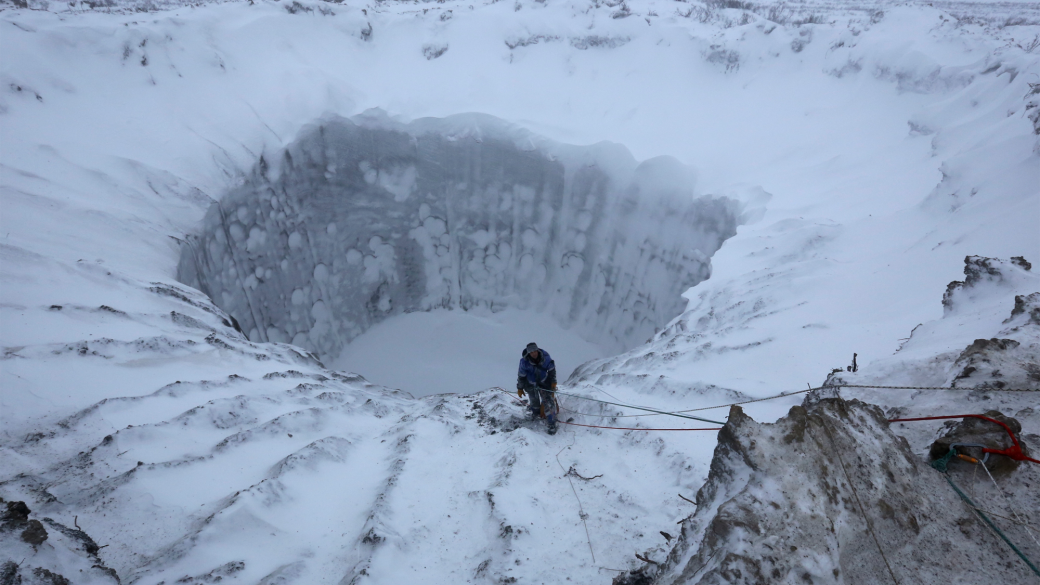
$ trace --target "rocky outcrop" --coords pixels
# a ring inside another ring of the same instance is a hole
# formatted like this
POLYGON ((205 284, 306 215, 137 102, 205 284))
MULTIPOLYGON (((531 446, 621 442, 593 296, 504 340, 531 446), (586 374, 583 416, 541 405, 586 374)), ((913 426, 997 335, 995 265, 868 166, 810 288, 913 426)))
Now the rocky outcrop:
POLYGON ((954 363, 954 369, 958 372, 952 384, 953 388, 1040 389, 1040 364, 1036 362, 1037 348, 1035 343, 1024 345, 1017 340, 993 338, 989 339, 977 339, 958 356, 954 363))
POLYGON ((977 256, 966 256, 964 266, 965 281, 953 281, 949 283, 943 297, 942 303, 946 312, 953 310, 959 296, 970 295, 970 290, 985 282, 1000 282, 1007 279, 1021 278, 1022 274, 1031 270, 1031 264, 1023 257, 1013 257, 1009 260, 977 256))
MULTIPOLYGON (((941 436, 930 447, 929 454, 932 459, 937 459, 947 454, 953 445, 958 445, 958 452, 982 460, 986 455, 981 448, 1004 450, 1014 445, 1005 428, 992 422, 977 418, 965 418, 960 421, 947 421, 941 436)), ((1022 465, 1021 461, 1007 457, 994 456, 987 466, 990 471, 998 475, 1010 473, 1022 465)), ((1022 427, 1018 420, 1008 417, 997 411, 987 411, 983 415, 1007 426, 1016 437, 1022 433, 1022 427)), ((1028 447, 1020 444, 1024 456, 1031 456, 1028 447)))
POLYGON ((1009 323, 1015 321, 1025 321, 1018 326, 1027 325, 1040 325, 1040 292, 1036 292, 1028 295, 1016 295, 1015 300, 1015 304, 1010 316, 1004 323, 1009 323))
POLYGON ((942 301, 943 318, 918 325, 900 347, 886 365, 874 361, 875 372, 866 376, 877 382, 879 373, 884 377, 903 369, 902 379, 882 383, 892 385, 937 386, 959 389, 1000 390, 1040 390, 1040 291, 1040 279, 1031 270, 1032 264, 1021 256, 1007 260, 968 255, 965 259, 965 280, 949 282, 942 301))
POLYGON ((46 530, 38 519, 28 519, 31 511, 24 502, 20 501, 6 502, 6 508, 0 516, 0 531, 7 533, 16 533, 20 540, 35 547, 46 541, 48 537, 46 530))
POLYGON ((0 497, 0 558, 19 559, 21 562, 8 561, 0 564, 0 585, 67 585, 71 583, 110 584, 118 585, 120 581, 116 573, 98 557, 99 547, 90 536, 78 528, 67 527, 49 518, 38 519, 30 517, 33 511, 22 501, 5 501, 0 497), (73 581, 65 575, 73 575, 77 578, 73 581), (49 533, 44 523, 52 529, 49 533))
MULTIPOLYGON (((678 542, 663 560, 617 578, 614 585, 657 584, 864 583, 1035 583, 1036 576, 995 536, 926 460, 914 454, 906 440, 894 434, 884 413, 877 406, 833 396, 812 396, 774 424, 759 424, 744 414, 739 407, 732 407, 728 422, 720 433, 707 481, 697 495, 697 511, 683 522, 678 542)), ((1015 471, 1034 485, 1040 476, 1035 466, 1024 466, 1015 471)), ((956 483, 969 472, 954 464, 950 472, 956 483)))
MULTIPOLYGON (((955 388, 1040 389, 1040 302, 1040 291, 1023 295, 1015 295, 1013 308, 996 337, 975 340, 958 355, 953 365, 954 377, 951 386, 955 388)), ((967 277, 964 282, 951 282, 942 301, 947 313, 956 305, 969 305, 971 297, 986 294, 982 282, 1019 278, 1029 273, 1032 265, 1022 257, 1015 257, 1008 261, 973 256, 966 258, 965 273, 967 277)))

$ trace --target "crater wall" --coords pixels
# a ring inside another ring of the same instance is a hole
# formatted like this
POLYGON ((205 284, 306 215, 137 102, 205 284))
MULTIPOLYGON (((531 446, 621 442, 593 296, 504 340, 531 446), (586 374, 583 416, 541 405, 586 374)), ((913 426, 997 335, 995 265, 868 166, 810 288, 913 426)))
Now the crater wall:
POLYGON ((375 323, 396 314, 440 308, 500 310, 509 307, 545 312, 587 339, 617 351, 642 342, 686 307, 681 292, 710 276, 710 256, 736 231, 737 205, 728 199, 693 196, 693 178, 688 168, 665 156, 637 163, 624 147, 607 143, 584 147, 561 145, 515 129, 494 118, 473 114, 401 124, 375 114, 352 119, 328 118, 305 129, 276 162, 261 159, 243 185, 229 192, 209 210, 197 235, 188 236, 178 267, 178 279, 208 294, 217 305, 235 317, 250 340, 290 342, 328 357, 375 323))

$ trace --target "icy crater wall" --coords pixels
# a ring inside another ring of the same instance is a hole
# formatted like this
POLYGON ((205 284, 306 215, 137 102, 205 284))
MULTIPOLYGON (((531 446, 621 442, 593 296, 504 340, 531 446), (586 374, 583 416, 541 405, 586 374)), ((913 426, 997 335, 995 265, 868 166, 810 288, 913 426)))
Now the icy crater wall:
POLYGON ((329 118, 304 130, 277 162, 260 161, 244 184, 228 193, 208 211, 199 234, 188 237, 178 268, 178 279, 207 293, 220 307, 235 317, 250 340, 288 342, 334 357, 346 343, 376 323, 395 314, 441 308, 498 310, 511 307, 548 313, 589 340, 618 351, 644 341, 685 307, 681 292, 710 276, 710 257, 736 229, 738 208, 731 200, 692 196, 693 180, 687 168, 666 156, 637 163, 623 146, 607 144, 584 147, 560 145, 514 129, 491 117, 469 115, 399 124, 382 118, 329 118))

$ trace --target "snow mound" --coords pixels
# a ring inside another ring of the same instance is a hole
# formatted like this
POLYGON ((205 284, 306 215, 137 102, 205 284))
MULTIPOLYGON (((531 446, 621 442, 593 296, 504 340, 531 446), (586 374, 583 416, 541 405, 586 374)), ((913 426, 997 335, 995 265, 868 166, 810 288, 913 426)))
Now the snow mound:
MULTIPOLYGON (((1040 291, 1040 276, 1031 271, 1031 265, 1023 256, 1006 260, 976 256, 965 257, 965 280, 950 282, 942 300, 944 311, 942 318, 916 326, 894 355, 878 361, 867 376, 875 380, 879 374, 900 372, 899 380, 889 380, 888 384, 960 388, 1040 390, 1040 370, 1037 365, 1040 354, 1040 291)), ((857 376, 842 376, 852 384, 857 376)))
POLYGON ((486 116, 468 115, 398 124, 375 113, 350 120, 333 116, 303 131, 275 166, 262 158, 245 184, 224 196, 208 211, 201 232, 184 246, 178 270, 180 280, 208 294, 216 304, 235 317, 251 340, 291 342, 326 356, 337 356, 344 345, 376 323, 397 314, 443 308, 500 310, 513 307, 546 313, 604 347, 623 349, 643 341, 685 308, 680 293, 710 276, 710 257, 736 230, 738 207, 726 198, 693 197, 693 176, 686 167, 666 156, 637 163, 623 147, 606 143, 584 148, 551 143, 486 116))

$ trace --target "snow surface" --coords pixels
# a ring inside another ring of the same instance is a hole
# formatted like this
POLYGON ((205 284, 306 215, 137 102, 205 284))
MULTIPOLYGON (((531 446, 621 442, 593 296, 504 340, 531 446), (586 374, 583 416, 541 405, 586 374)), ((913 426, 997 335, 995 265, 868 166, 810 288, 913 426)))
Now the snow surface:
MULTIPOLYGON (((487 114, 558 145, 621 144, 636 162, 669 155, 694 170, 693 196, 727 197, 742 204, 738 231, 711 257, 712 277, 684 293, 677 316, 648 343, 583 367, 563 391, 663 409, 689 409, 804 388, 858 356, 866 380, 915 379, 923 362, 894 353, 916 325, 944 319, 940 298, 969 255, 1040 261, 1040 168, 1037 145, 1040 12, 1033 3, 756 6, 754 10, 652 0, 412 4, 230 3, 107 12, 33 2, 34 9, 0 10, 0 336, 0 494, 66 526, 77 524, 105 547, 99 555, 127 581, 302 582, 605 582, 618 570, 642 565, 631 553, 663 547, 665 533, 693 511, 686 501, 706 479, 715 433, 653 433, 568 427, 551 438, 502 392, 412 398, 324 368, 307 349, 238 335, 225 311, 175 279, 182 241, 199 232, 211 203, 247 184, 261 158, 275 166, 302 130, 330 116, 349 118, 379 107, 397 124, 469 113, 487 114)), ((987 323, 926 330, 905 351, 943 352, 925 378, 945 384, 957 374, 955 349, 1001 332, 1015 295, 1036 292, 1035 277, 995 295, 1006 310, 981 312, 987 323)), ((701 423, 632 416, 634 412, 565 397, 565 415, 585 423, 659 428, 701 423)), ((950 409, 949 400, 865 390, 855 395, 913 415, 950 409)), ((775 420, 801 399, 795 396, 751 405, 745 410, 758 421, 775 420)), ((961 408, 1025 408, 995 391, 960 401, 961 408)), ((47 543, 25 566, 76 567, 47 543)), ((921 454, 939 425, 898 429, 921 454)))
POLYGON ((409 313, 390 318, 374 326, 348 344, 338 358, 328 364, 332 369, 359 373, 373 383, 404 390, 415 396, 446 393, 469 393, 472 389, 498 386, 513 391, 521 348, 531 341, 544 340, 541 344, 554 357, 559 380, 564 381, 581 363, 608 355, 607 350, 586 341, 572 331, 561 328, 551 317, 533 311, 509 310, 492 313, 488 311, 455 311, 443 310, 409 313))

